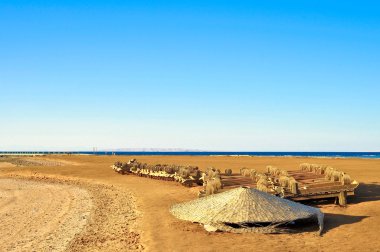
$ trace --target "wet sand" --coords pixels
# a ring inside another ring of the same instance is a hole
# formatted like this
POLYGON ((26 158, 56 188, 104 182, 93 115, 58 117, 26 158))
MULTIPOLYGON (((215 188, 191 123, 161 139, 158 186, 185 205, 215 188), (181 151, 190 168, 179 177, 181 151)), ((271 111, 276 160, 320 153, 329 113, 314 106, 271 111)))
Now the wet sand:
MULTIPOLYGON (((203 169, 208 166, 213 166, 222 170, 231 168, 236 171, 243 166, 263 171, 266 165, 272 164, 284 169, 295 170, 300 163, 306 162, 327 164, 346 172, 361 183, 355 197, 349 199, 349 206, 345 208, 334 205, 331 200, 318 205, 326 215, 325 224, 325 231, 322 237, 317 236, 315 232, 308 232, 292 234, 267 235, 263 234, 235 234, 221 233, 209 234, 198 225, 177 220, 167 211, 172 204, 192 199, 196 197, 194 190, 183 187, 175 183, 155 180, 128 175, 123 176, 112 171, 110 165, 117 160, 126 161, 132 157, 126 156, 52 156, 43 158, 64 161, 65 165, 57 167, 0 167, 0 175, 7 176, 17 174, 25 177, 38 176, 51 176, 59 178, 71 178, 91 184, 97 184, 110 188, 118 188, 112 193, 106 193, 106 200, 101 203, 96 203, 95 196, 93 209, 103 209, 103 217, 97 221, 89 222, 82 232, 74 238, 73 246, 68 250, 80 251, 86 247, 86 231, 92 238, 87 242, 93 251, 123 250, 174 251, 184 251, 189 250, 212 251, 260 250, 275 251, 340 251, 344 250, 379 251, 379 242, 377 238, 378 227, 380 226, 380 160, 362 159, 299 158, 291 157, 272 158, 268 157, 202 157, 180 156, 150 156, 136 157, 139 161, 153 163, 170 163, 189 165, 197 165, 203 169), (107 203, 119 202, 120 193, 127 196, 121 204, 106 208, 107 203), (109 219, 105 217, 106 213, 114 213, 116 208, 120 213, 109 219), (125 232, 115 232, 122 227, 111 228, 118 223, 122 223, 125 232), (127 218, 118 220, 117 216, 125 216, 130 213, 134 213, 127 218), (101 247, 100 242, 111 245, 101 247), (107 226, 107 222, 115 223, 107 226), (89 233, 88 229, 94 230, 89 233)), ((90 190, 91 196, 95 194, 90 190)))

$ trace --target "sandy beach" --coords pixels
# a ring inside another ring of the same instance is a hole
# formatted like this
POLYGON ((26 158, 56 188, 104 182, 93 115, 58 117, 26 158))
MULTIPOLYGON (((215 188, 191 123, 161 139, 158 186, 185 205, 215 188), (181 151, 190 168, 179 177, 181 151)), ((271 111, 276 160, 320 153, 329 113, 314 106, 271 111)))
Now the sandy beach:
POLYGON ((355 196, 350 198, 347 208, 334 205, 332 201, 321 202, 317 205, 325 214, 325 231, 321 237, 310 231, 292 234, 278 234, 274 235, 254 234, 207 233, 200 225, 180 221, 171 216, 168 210, 172 204, 197 198, 196 191, 173 182, 167 182, 138 177, 131 175, 121 175, 113 172, 110 166, 115 160, 126 161, 132 156, 64 156, 53 155, 41 157, 27 157, 29 165, 17 166, 4 162, 0 162, 0 210, 2 223, 0 245, 8 251, 23 251, 27 250, 48 251, 123 251, 127 250, 166 251, 183 251, 187 250, 212 251, 232 251, 241 250, 250 251, 257 249, 271 251, 339 251, 346 250, 379 251, 380 245, 376 237, 380 223, 380 159, 308 158, 284 157, 242 157, 156 156, 135 156, 141 162, 196 165, 202 169, 211 166, 221 169, 232 168, 235 172, 243 166, 263 171, 269 163, 284 169, 293 170, 298 169, 298 165, 304 162, 328 164, 349 174, 360 183, 355 196))
POLYGON ((7 251, 29 251, 36 250, 40 251, 45 250, 64 251, 76 234, 81 233, 86 224, 92 208, 92 201, 87 191, 81 188, 64 184, 57 184, 28 180, 7 178, 9 179, 0 179, 0 194, 1 199, 0 212, 2 216, 0 231, 2 235, 0 241, 0 246, 7 251))

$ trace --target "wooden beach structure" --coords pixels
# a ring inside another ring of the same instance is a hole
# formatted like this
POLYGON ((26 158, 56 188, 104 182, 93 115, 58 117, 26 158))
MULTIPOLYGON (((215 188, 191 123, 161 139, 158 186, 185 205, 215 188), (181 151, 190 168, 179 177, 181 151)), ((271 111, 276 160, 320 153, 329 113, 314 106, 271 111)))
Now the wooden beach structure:
POLYGON ((358 187, 359 183, 354 180, 349 184, 343 184, 339 181, 334 181, 326 180, 325 176, 321 174, 316 174, 312 172, 304 171, 288 171, 290 175, 294 177, 299 184, 298 189, 298 193, 294 194, 287 192, 284 197, 291 199, 295 201, 310 200, 317 200, 329 198, 335 198, 337 203, 342 206, 345 206, 347 203, 347 196, 353 196, 356 188, 358 187))
MULTIPOLYGON (((276 189, 267 192, 278 196, 296 201, 315 200, 321 200, 335 198, 335 203, 344 206, 347 204, 347 196, 352 196, 355 194, 355 190, 359 184, 357 181, 353 180, 345 184, 338 180, 334 181, 327 179, 325 173, 299 169, 301 170, 292 170, 286 171, 289 177, 293 178, 296 182, 296 189, 291 190, 289 187, 281 187, 279 180, 280 175, 274 175, 269 172, 264 173, 273 183, 272 188, 277 187, 276 189)), ((230 176, 222 176, 223 186, 222 192, 224 191, 243 186, 247 186, 253 188, 257 187, 255 180, 240 174, 233 174, 230 176)))
POLYGON ((353 180, 346 174, 326 165, 312 164, 301 164, 299 170, 282 170, 272 166, 267 166, 267 172, 263 173, 258 173, 254 169, 242 168, 240 173, 231 173, 232 169, 227 169, 224 173, 214 168, 207 168, 206 171, 201 171, 196 167, 176 165, 152 165, 144 164, 132 159, 127 163, 117 162, 111 166, 113 170, 121 174, 134 174, 143 177, 168 181, 175 181, 185 186, 190 187, 198 186, 199 190, 199 197, 222 192, 241 187, 254 188, 277 196, 295 201, 335 199, 335 203, 344 206, 347 204, 347 196, 353 196, 355 191, 359 184, 357 181, 353 180))

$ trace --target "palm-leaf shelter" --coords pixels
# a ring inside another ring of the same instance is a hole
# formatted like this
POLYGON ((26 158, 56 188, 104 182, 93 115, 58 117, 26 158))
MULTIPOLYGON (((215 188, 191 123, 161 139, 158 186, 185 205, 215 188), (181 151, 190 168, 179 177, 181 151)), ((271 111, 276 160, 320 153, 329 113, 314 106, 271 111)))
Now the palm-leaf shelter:
POLYGON ((235 189, 193 200, 188 202, 177 204, 171 207, 170 212, 176 217, 183 220, 200 223, 204 225, 205 229, 209 231, 227 231, 237 233, 251 232, 272 233, 287 232, 287 228, 283 228, 286 224, 301 220, 316 220, 319 225, 319 233, 322 233, 324 215, 319 209, 301 204, 266 193, 252 188, 242 187, 235 189))

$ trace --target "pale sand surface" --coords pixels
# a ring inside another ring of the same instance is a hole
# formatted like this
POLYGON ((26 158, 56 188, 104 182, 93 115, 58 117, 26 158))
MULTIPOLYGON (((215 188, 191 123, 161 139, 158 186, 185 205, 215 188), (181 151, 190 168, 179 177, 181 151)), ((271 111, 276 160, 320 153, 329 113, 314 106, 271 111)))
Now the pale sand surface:
POLYGON ((1 218, 0 233, 0 247, 6 251, 64 251, 76 234, 80 233, 86 224, 89 217, 92 204, 90 196, 86 190, 73 186, 61 184, 56 184, 33 181, 28 181, 17 179, 0 179, 0 214, 1 218))
MULTIPOLYGON (((90 251, 104 251, 142 249, 154 251, 184 251, 189 250, 212 251, 234 251, 238 250, 249 251, 339 251, 355 250, 360 251, 380 251, 380 243, 377 237, 380 224, 380 160, 362 159, 301 158, 287 157, 276 158, 268 157, 202 157, 180 156, 141 156, 135 157, 140 161, 152 163, 171 163, 189 165, 197 165, 203 169, 208 166, 213 166, 222 170, 230 167, 235 171, 244 166, 264 171, 266 165, 272 164, 282 168, 291 170, 298 169, 299 164, 305 162, 327 164, 346 172, 361 183, 354 198, 350 199, 348 207, 344 208, 334 205, 330 202, 318 205, 326 215, 325 224, 326 229, 322 237, 317 236, 315 232, 276 235, 254 234, 207 233, 199 225, 178 220, 171 216, 168 210, 172 204, 192 199, 196 197, 193 189, 183 187, 173 182, 166 182, 128 175, 122 176, 112 171, 110 165, 117 160, 126 162, 131 156, 54 156, 53 159, 66 161, 65 166, 53 167, 0 167, 0 174, 6 176, 17 174, 26 177, 47 175, 60 178, 73 178, 91 184, 98 184, 118 189, 101 197, 93 197, 93 209, 103 209, 103 213, 97 216, 104 216, 94 221, 95 212, 91 212, 90 219, 83 232, 75 237, 69 250, 81 250, 85 248, 90 251), (107 218, 106 213, 113 214, 115 207, 120 213, 115 213, 113 218, 107 218), (125 196, 122 204, 117 205, 120 195, 125 196), (103 198, 108 198, 101 203, 96 203, 96 199, 103 198), (117 226, 117 223, 122 223, 123 228, 117 226), (85 237, 92 237, 86 243, 85 237), (107 245, 101 246, 100 241, 107 245), (77 165, 70 165, 71 161, 77 165), (106 206, 114 204, 112 208, 106 206), (121 216, 127 216, 124 220, 121 216), (118 232, 121 228, 124 232, 118 232)), ((89 190, 92 196, 97 194, 93 191, 89 190)))
POLYGON ((140 235, 135 230, 136 220, 138 216, 131 193, 119 189, 115 187, 96 183, 87 183, 80 180, 73 180, 57 176, 47 176, 34 173, 25 174, 21 172, 15 172, 0 178, 0 251, 126 251, 139 251, 144 248, 140 243, 140 235))
POLYGON ((12 167, 17 166, 13 164, 8 162, 0 162, 0 168, 12 167))

